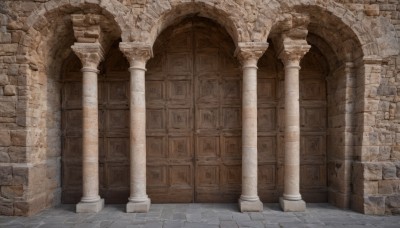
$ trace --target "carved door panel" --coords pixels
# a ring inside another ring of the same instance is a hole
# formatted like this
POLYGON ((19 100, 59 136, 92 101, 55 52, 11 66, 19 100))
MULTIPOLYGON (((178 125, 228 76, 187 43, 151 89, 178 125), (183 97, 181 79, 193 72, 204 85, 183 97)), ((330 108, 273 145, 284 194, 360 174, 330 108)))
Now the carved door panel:
POLYGON ((127 71, 129 65, 126 59, 116 47, 111 49, 106 60, 104 72, 99 78, 99 157, 100 195, 104 198, 107 203, 125 203, 129 195, 130 160, 129 127, 129 72, 127 71))
POLYGON ((63 140, 62 147, 63 145, 62 160, 62 183, 63 187, 62 191, 62 203, 75 203, 79 201, 82 195, 82 117, 82 85, 79 59, 76 57, 69 59, 69 64, 71 68, 67 75, 65 75, 63 79, 62 100, 62 128, 63 140))
POLYGON ((282 67, 276 58, 273 46, 272 45, 260 59, 258 63, 259 68, 258 73, 257 88, 258 100, 258 186, 260 199, 264 202, 277 202, 282 192, 282 186, 281 181, 283 177, 282 172, 283 159, 280 155, 279 144, 280 146, 283 133, 283 129, 280 127, 283 123, 281 108, 284 104, 280 103, 281 93, 282 90, 280 85, 283 71, 282 72, 282 67))
POLYGON ((195 78, 195 147, 196 171, 195 175, 196 183, 196 202, 236 202, 240 195, 241 187, 241 79, 240 65, 233 56, 234 45, 228 42, 226 47, 222 45, 225 40, 230 40, 229 36, 218 31, 212 31, 199 25, 195 30, 194 34, 195 62, 194 66, 195 78))
POLYGON ((325 74, 319 63, 321 56, 311 49, 309 53, 304 57, 301 63, 300 80, 300 114, 301 136, 300 142, 301 148, 301 155, 300 153, 301 165, 300 170, 301 192, 302 196, 306 202, 327 202, 327 190, 326 157, 326 130, 327 126, 326 107, 326 87, 325 74))
POLYGON ((148 62, 146 78, 147 131, 147 179, 148 193, 153 202, 236 202, 240 194, 241 169, 241 83, 239 65, 233 56, 234 46, 232 42, 226 42, 231 38, 210 22, 193 20, 163 33, 157 40, 154 46, 155 57, 148 62))
POLYGON ((193 202, 194 182, 194 166, 193 161, 194 157, 193 144, 193 61, 192 32, 190 28, 185 31, 165 38, 159 38, 155 46, 155 56, 147 63, 146 84, 146 98, 147 170, 147 190, 152 202, 164 203, 169 202, 193 202))

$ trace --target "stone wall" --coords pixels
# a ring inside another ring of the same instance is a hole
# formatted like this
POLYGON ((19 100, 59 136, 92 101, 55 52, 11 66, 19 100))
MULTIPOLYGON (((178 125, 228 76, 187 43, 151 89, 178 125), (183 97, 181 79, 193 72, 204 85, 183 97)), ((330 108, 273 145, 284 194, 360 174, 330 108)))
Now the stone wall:
POLYGON ((268 0, 166 0, 162 1, 134 0, 4 0, 0 2, 0 215, 30 215, 60 202, 61 188, 60 93, 59 80, 62 63, 71 52, 70 47, 74 41, 71 17, 72 13, 87 13, 103 15, 102 29, 108 34, 104 42, 109 45, 119 37, 124 42, 138 41, 152 44, 162 30, 189 15, 197 15, 209 18, 224 26, 235 42, 265 41, 292 26, 297 13, 310 15, 309 34, 324 40, 325 46, 315 38, 307 40, 321 50, 330 65, 331 74, 328 80, 328 106, 337 104, 341 107, 331 115, 329 126, 331 145, 339 145, 328 149, 328 177, 330 181, 330 202, 340 207, 349 207, 366 214, 400 214, 400 103, 400 76, 400 5, 398 0, 297 0, 288 1, 268 0))

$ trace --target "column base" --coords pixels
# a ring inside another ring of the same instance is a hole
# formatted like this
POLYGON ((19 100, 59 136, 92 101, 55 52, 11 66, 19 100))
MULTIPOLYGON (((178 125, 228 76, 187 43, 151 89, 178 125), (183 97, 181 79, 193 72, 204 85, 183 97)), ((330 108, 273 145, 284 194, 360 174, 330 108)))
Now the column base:
POLYGON ((149 211, 151 203, 151 201, 149 198, 148 200, 141 202, 128 202, 126 206, 126 212, 129 213, 145 213, 149 211))
POLYGON ((239 200, 239 207, 241 212, 262 212, 263 210, 263 204, 260 200, 252 201, 247 201, 240 199, 239 200))
POLYGON ((79 202, 76 206, 76 212, 79 213, 96 213, 100 211, 104 208, 104 199, 101 199, 95 202, 79 202))
POLYGON ((286 212, 304 212, 306 209, 306 205, 305 201, 301 200, 296 200, 294 201, 282 199, 284 198, 282 197, 279 198, 280 205, 283 211, 286 212))

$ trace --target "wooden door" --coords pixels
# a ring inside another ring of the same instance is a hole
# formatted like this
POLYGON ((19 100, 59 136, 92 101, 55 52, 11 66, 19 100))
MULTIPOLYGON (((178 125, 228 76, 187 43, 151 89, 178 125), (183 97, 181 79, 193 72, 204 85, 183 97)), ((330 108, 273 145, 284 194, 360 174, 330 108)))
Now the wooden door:
POLYGON ((326 89, 326 68, 324 58, 314 46, 304 57, 301 62, 300 79, 300 114, 301 136, 300 142, 301 146, 300 156, 301 164, 300 170, 301 174, 300 179, 301 184, 300 189, 302 196, 306 202, 327 202, 328 197, 327 192, 326 153, 327 111, 326 104, 327 100, 326 89))
POLYGON ((166 31, 159 37, 154 46, 155 57, 148 64, 148 72, 146 76, 147 134, 147 181, 148 193, 153 202, 236 202, 240 194, 241 172, 241 82, 239 65, 234 57, 234 46, 228 34, 224 33, 222 28, 206 20, 190 19, 166 31))

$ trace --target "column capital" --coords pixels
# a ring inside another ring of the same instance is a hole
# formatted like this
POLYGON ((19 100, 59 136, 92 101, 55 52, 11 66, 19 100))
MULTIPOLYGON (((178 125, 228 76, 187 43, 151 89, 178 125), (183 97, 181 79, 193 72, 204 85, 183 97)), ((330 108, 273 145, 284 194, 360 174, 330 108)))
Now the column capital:
POLYGON ((121 48, 120 49, 127 58, 130 63, 131 68, 136 66, 137 65, 134 61, 139 61, 143 64, 145 64, 149 59, 153 57, 152 45, 140 42, 121 42, 119 46, 121 48))
POLYGON ((269 45, 268 43, 264 42, 239 42, 237 47, 235 51, 235 55, 239 60, 241 63, 243 67, 257 67, 257 63, 258 59, 262 56, 267 49, 269 45))
POLYGON ((104 51, 102 47, 99 43, 80 43, 76 42, 71 48, 81 61, 83 67, 82 70, 89 70, 96 71, 97 73, 97 68, 99 64, 104 58, 104 51))
POLYGON ((286 65, 290 62, 294 61, 299 62, 309 50, 311 47, 307 42, 305 39, 298 40, 287 37, 285 37, 282 42, 281 49, 279 53, 279 57, 284 63, 286 65))

